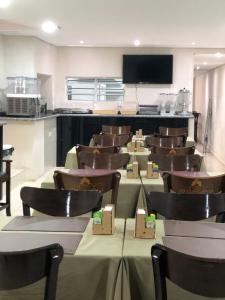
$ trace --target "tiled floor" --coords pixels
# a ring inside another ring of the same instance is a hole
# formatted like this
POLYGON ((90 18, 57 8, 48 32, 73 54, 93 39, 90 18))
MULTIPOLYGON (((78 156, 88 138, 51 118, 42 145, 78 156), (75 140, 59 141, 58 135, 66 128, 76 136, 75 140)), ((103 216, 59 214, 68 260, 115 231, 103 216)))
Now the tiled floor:
MULTIPOLYGON (((12 215, 22 215, 22 208, 20 196, 20 190, 22 186, 29 186, 40 187, 42 182, 46 176, 51 170, 47 172, 42 176, 35 181, 26 181, 14 188, 11 193, 11 197, 12 215)), ((218 161, 212 154, 208 153, 204 155, 204 161, 206 166, 206 170, 209 171, 224 171, 225 173, 225 165, 218 161)), ((198 146, 198 150, 200 151, 202 150, 200 146, 198 146)), ((1 211, 0 214, 5 214, 5 211, 1 211)))

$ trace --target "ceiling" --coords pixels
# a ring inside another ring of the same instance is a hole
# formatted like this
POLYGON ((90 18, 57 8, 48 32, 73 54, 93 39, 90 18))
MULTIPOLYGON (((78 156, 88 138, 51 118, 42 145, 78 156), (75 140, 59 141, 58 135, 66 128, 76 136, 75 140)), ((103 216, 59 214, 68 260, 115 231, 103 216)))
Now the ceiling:
POLYGON ((203 48, 225 48, 225 0, 138 0, 140 1, 132 0, 12 0, 12 4, 8 8, 0 9, 0 33, 9 34, 33 35, 53 44, 58 45, 74 46, 79 45, 80 40, 85 41, 84 46, 133 46, 133 41, 138 38, 141 42, 141 46, 174 47, 193 47, 192 43, 197 43, 194 47, 203 48), (49 19, 53 21, 62 28, 56 33, 52 35, 44 34, 40 29, 42 22, 49 19))

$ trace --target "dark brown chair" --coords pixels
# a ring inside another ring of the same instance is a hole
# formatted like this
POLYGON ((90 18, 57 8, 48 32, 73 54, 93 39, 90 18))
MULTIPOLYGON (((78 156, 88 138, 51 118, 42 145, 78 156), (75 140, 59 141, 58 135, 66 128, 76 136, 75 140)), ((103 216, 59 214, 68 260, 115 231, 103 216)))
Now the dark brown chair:
POLYGON ((79 166, 84 169, 84 168, 101 169, 117 170, 118 169, 123 168, 128 164, 130 160, 130 156, 128 153, 124 153, 110 154, 106 153, 98 154, 94 153, 80 152, 78 156, 79 158, 79 166))
POLYGON ((97 135, 93 135, 93 140, 95 144, 95 145, 102 146, 112 146, 121 147, 125 146, 131 141, 132 137, 131 135, 127 134, 118 135, 104 134, 95 134, 97 135))
POLYGON ((181 147, 171 148, 167 147, 153 146, 151 148, 151 153, 166 155, 189 155, 194 154, 195 150, 195 146, 181 147))
POLYGON ((173 155, 175 156, 170 155, 156 154, 152 153, 154 154, 150 154, 148 159, 153 162, 159 165, 159 170, 162 171, 200 171, 203 157, 199 155, 195 154, 189 155, 173 155))
POLYGON ((167 300, 167 287, 166 278, 183 289, 195 294, 205 297, 220 298, 225 298, 225 286, 224 282, 225 274, 225 259, 209 259, 192 256, 173 250, 161 245, 157 244, 152 247, 151 252, 155 286, 155 300, 167 300))
POLYGON ((120 180, 121 176, 119 172, 106 170, 75 170, 70 173, 65 173, 58 170, 54 172, 54 180, 56 189, 77 190, 97 190, 103 194, 111 190, 112 190, 111 202, 116 208, 119 185, 120 180))
POLYGON ((157 213, 163 216, 167 219, 187 221, 198 221, 217 216, 216 222, 225 222, 225 194, 222 193, 218 194, 182 194, 170 193, 154 192, 150 192, 147 196, 147 205, 149 214, 153 212, 157 213))
POLYGON ((214 176, 208 176, 207 173, 199 172, 166 172, 162 175, 164 183, 164 191, 167 192, 173 191, 177 193, 210 193, 216 193, 225 192, 225 174, 214 176))
POLYGON ((78 144, 76 147, 76 151, 78 166, 78 168, 82 168, 81 167, 79 164, 79 154, 82 150, 82 152, 97 153, 97 154, 104 153, 118 153, 120 149, 121 148, 113 146, 103 147, 99 146, 95 147, 92 147, 78 144))
POLYGON ((118 135, 123 134, 130 134, 131 130, 131 126, 115 126, 107 125, 103 125, 102 128, 102 133, 110 134, 114 134, 118 135))
POLYGON ((5 202, 0 202, 0 211, 4 209, 6 209, 6 214, 7 216, 11 216, 11 201, 10 197, 11 185, 11 160, 1 160, 1 162, 5 163, 5 170, 0 172, 0 184, 4 183, 4 182, 6 183, 6 187, 5 202))
POLYGON ((147 136, 145 140, 145 142, 147 147, 157 146, 164 147, 171 147, 169 148, 178 147, 183 147, 185 146, 185 142, 183 137, 181 136, 167 136, 163 137, 157 136, 147 136))
POLYGON ((162 127, 159 127, 159 134, 163 136, 188 136, 188 129, 187 127, 179 128, 162 127))
MULTIPOLYGON (((63 248, 58 244, 52 244, 47 246, 39 248, 29 250, 25 251, 11 252, 0 252, 0 290, 7 290, 18 289, 34 283, 45 277, 46 277, 46 280, 44 296, 44 300, 56 300, 56 291, 57 285, 58 271, 59 265, 62 260, 63 256, 63 248)), ((30 295, 30 296, 32 300, 32 296, 30 295)))
POLYGON ((97 191, 78 191, 60 190, 40 188, 30 187, 23 187, 20 193, 23 204, 23 212, 24 216, 30 216, 30 207, 40 212, 51 216, 62 217, 72 217, 81 215, 89 212, 94 211, 101 207, 101 203, 102 199, 101 194, 97 191))

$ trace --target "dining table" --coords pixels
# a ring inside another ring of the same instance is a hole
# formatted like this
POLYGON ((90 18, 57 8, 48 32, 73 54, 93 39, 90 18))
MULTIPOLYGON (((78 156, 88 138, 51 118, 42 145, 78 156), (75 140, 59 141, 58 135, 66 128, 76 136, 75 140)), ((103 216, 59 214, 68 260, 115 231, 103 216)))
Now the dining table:
MULTIPOLYGON (((75 299, 80 299, 91 300, 95 299, 102 300, 121 300, 122 280, 122 257, 125 223, 125 219, 115 219, 115 231, 114 235, 92 235, 92 220, 87 218, 86 227, 82 229, 78 226, 78 231, 73 219, 79 224, 79 218, 32 217, 9 217, 1 216, 0 221, 0 252, 5 251, 13 251, 26 250, 46 245, 57 242, 63 246, 64 250, 64 256, 59 268, 57 291, 56 300, 75 299), (78 238, 78 245, 73 244, 78 238), (68 226, 72 222, 74 227, 68 226)), ((45 279, 20 289, 5 291, 0 291, 0 300, 40 300, 44 299, 44 289, 45 279)))
MULTIPOLYGON (((154 239, 143 239, 135 238, 135 219, 115 219, 115 233, 111 235, 92 235, 92 219, 80 217, 70 218, 62 218, 45 216, 33 217, 26 217, 20 216, 12 217, 0 216, 0 251, 19 251, 47 245, 56 242, 62 245, 64 249, 64 256, 59 268, 58 283, 57 287, 56 300, 75 299, 81 299, 90 300, 94 299, 103 300, 154 300, 154 281, 151 257, 151 248, 154 244, 158 243, 193 256, 225 259, 225 224, 209 222, 195 222, 167 220, 156 220, 156 230, 154 239)), ((0 300, 43 300, 45 279, 20 289, 5 291, 0 291, 0 300)), ((168 299, 179 300, 208 300, 213 298, 201 297, 185 291, 167 280, 168 299)), ((216 298, 220 300, 225 298, 216 298)))

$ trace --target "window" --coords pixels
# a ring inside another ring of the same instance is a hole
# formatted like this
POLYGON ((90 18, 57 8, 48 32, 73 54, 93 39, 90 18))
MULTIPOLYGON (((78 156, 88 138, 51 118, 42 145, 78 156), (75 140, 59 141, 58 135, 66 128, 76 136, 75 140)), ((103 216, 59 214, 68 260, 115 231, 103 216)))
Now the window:
POLYGON ((68 100, 83 101, 101 102, 106 101, 123 101, 124 95, 124 86, 121 78, 81 78, 69 77, 66 79, 67 97, 68 100))

